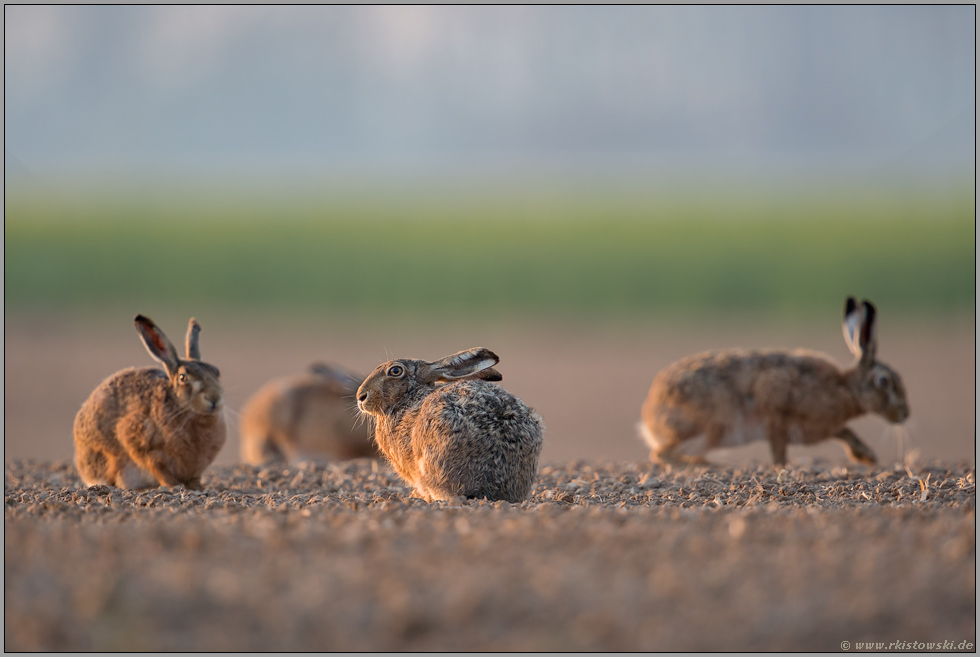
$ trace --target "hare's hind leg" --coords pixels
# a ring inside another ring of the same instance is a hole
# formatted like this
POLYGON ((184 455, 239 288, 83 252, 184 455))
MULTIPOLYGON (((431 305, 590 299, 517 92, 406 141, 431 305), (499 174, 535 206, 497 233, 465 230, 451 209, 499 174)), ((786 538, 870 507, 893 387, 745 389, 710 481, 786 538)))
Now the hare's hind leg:
POLYGON ((677 447, 677 443, 673 441, 664 439, 660 436, 651 431, 649 426, 644 422, 639 423, 640 436, 650 449, 650 460, 655 463, 668 464, 676 464, 677 460, 674 456, 674 451, 677 447))
POLYGON ((132 488, 135 486, 127 485, 126 478, 127 470, 131 468, 137 469, 125 453, 119 453, 111 449, 92 448, 87 446, 77 448, 75 461, 78 472, 85 485, 89 487, 100 484, 114 486, 120 488, 132 488))
POLYGON ((711 466, 712 464, 702 455, 675 454, 675 461, 686 466, 711 466))
MULTIPOLYGON (((718 424, 710 424, 703 432, 703 442, 700 442, 697 438, 689 444, 693 445, 693 453, 688 454, 680 453, 675 453, 674 457, 676 461, 689 466, 712 466, 712 463, 705 458, 706 453, 720 446, 724 438, 727 429, 726 426, 718 424)), ((675 449, 680 446, 680 442, 675 445, 675 449)), ((690 438, 686 437, 681 442, 690 438)))
POLYGON ((681 445, 695 434, 681 436, 668 432, 670 437, 664 440, 654 436, 644 424, 642 431, 647 442, 651 447, 650 458, 652 462, 659 463, 663 465, 682 466, 707 466, 711 464, 704 458, 703 453, 706 449, 709 442, 705 442, 705 448, 698 453, 688 454, 678 451, 681 445))
POLYGON ((833 436, 842 442, 848 455, 851 460, 867 465, 875 465, 877 460, 872 450, 860 440, 855 433, 846 427, 844 427, 833 436))
POLYGON ((661 427, 655 432, 647 421, 642 421, 637 425, 643 441, 650 447, 649 459, 655 463, 679 465, 680 461, 674 453, 681 441, 668 429, 661 427))
POLYGON ((241 446, 242 458, 251 465, 264 465, 272 463, 278 463, 288 461, 280 448, 271 432, 243 435, 241 446))
POLYGON ((114 465, 104 452, 100 450, 95 450, 80 446, 76 449, 75 464, 80 477, 85 485, 89 487, 99 484, 106 484, 115 485, 116 474, 114 465))
POLYGON ((681 457, 690 465, 709 466, 713 465, 705 457, 706 453, 721 446, 728 431, 728 427, 723 424, 712 423, 707 426, 704 431, 704 440, 699 447, 695 447, 695 452, 690 455, 685 455, 681 457))

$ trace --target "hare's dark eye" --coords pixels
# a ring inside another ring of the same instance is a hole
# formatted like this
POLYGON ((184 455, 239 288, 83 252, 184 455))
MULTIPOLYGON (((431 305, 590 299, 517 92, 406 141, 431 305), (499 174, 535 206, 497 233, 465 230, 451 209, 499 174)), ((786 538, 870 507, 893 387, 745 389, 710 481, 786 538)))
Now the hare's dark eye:
POLYGON ((180 383, 186 383, 188 379, 187 378, 186 374, 182 373, 178 375, 178 379, 180 383))
POLYGON ((393 378, 397 378, 402 376, 404 372, 404 368, 399 365, 394 365, 389 367, 386 373, 386 375, 393 378))
POLYGON ((888 387, 889 383, 889 379, 887 375, 883 374, 879 374, 875 379, 875 386, 880 389, 884 389, 888 387))

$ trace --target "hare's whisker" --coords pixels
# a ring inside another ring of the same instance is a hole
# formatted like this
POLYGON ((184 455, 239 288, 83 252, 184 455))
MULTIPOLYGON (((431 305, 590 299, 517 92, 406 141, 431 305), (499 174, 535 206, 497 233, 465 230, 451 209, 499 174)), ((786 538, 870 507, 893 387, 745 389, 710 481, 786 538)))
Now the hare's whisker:
POLYGON ((902 463, 912 465, 919 456, 920 451, 914 447, 913 433, 912 428, 905 424, 900 425, 894 425, 897 436, 902 446, 902 463))
POLYGON ((180 415, 190 415, 190 410, 180 407, 178 407, 171 412, 166 414, 161 418, 161 423, 168 424, 180 415))
POLYGON ((228 424, 237 432, 239 427, 239 423, 240 413, 238 413, 229 407, 225 406, 222 410, 222 412, 228 424))
POLYGON ((366 413, 362 413, 356 406, 351 410, 355 411, 354 423, 351 429, 352 431, 358 427, 366 424, 364 423, 369 423, 372 418, 370 414, 366 413))

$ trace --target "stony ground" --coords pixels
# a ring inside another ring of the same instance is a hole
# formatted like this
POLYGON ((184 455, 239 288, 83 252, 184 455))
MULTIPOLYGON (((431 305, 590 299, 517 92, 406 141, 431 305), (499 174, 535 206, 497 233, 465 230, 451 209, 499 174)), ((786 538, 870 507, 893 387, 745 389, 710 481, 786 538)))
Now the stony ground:
POLYGON ((722 650, 792 650, 861 651, 863 642, 968 642, 976 646, 975 468, 967 465, 868 470, 829 466, 781 471, 768 467, 666 470, 649 463, 572 464, 543 467, 533 497, 523 504, 481 501, 427 504, 415 498, 387 468, 366 460, 331 465, 308 462, 285 468, 215 467, 204 476, 205 491, 160 488, 136 493, 102 486, 85 489, 68 462, 6 461, 4 475, 4 646, 6 651, 249 651, 722 650))

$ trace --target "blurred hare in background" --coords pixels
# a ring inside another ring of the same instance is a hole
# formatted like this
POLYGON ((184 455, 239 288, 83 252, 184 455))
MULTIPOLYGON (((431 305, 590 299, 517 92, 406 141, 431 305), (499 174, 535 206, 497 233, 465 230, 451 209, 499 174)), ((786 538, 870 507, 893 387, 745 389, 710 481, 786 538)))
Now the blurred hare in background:
POLYGON ((825 355, 809 351, 756 351, 734 350, 707 352, 687 357, 665 368, 655 378, 642 409, 641 434, 651 449, 651 459, 666 462, 706 463, 702 455, 713 448, 739 446, 758 440, 769 440, 775 465, 786 464, 787 444, 811 445, 833 437, 842 442, 851 460, 870 465, 876 462, 873 452, 844 423, 865 413, 874 413, 893 423, 905 422, 910 412, 903 383, 897 372, 876 360, 875 307, 867 300, 860 304, 850 296, 844 306, 843 330, 846 343, 857 361, 843 370, 825 355))
POLYGON ((363 378, 335 365, 316 363, 303 373, 270 381, 249 398, 242 409, 240 422, 241 456, 244 461, 258 465, 320 456, 338 460, 365 457, 380 458, 367 422, 360 419, 356 411, 355 394, 363 378))

